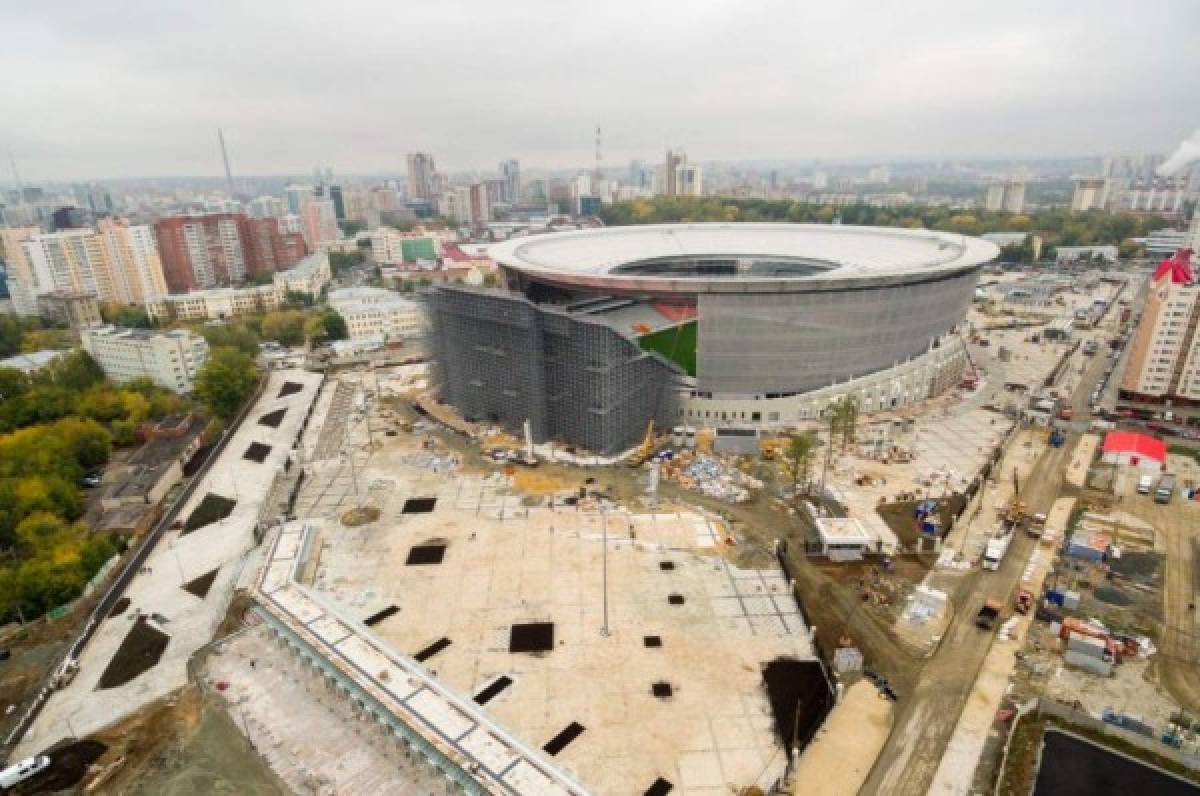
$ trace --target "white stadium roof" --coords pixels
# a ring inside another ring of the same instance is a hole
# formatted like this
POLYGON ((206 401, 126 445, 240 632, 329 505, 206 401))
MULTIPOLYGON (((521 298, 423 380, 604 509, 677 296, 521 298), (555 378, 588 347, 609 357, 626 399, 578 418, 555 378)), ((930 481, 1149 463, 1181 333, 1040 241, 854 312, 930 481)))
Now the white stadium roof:
POLYGON ((975 268, 999 256, 997 245, 983 239, 936 231, 838 225, 762 223, 700 223, 610 227, 523 237, 492 246, 488 254, 501 264, 537 280, 593 288, 705 292, 831 289, 852 285, 893 284, 951 275, 975 268), (712 271, 686 272, 697 261, 735 261, 734 270, 721 273, 712 271))

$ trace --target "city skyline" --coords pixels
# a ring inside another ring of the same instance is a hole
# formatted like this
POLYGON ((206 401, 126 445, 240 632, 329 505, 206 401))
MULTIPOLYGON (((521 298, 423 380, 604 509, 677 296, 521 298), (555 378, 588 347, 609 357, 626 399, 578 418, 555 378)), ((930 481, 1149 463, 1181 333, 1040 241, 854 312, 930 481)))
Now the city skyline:
POLYGON ((770 2, 749 10, 728 4, 639 4, 577 10, 536 3, 501 12, 480 3, 411 8, 361 2, 341 8, 341 26, 289 6, 154 6, 124 13, 85 8, 57 14, 51 4, 5 12, 12 36, 0 64, 11 76, 0 91, 8 123, 0 144, 27 181, 223 175, 216 130, 223 127, 233 175, 304 174, 315 163, 333 163, 341 173, 402 173, 406 152, 431 151, 444 171, 494 170, 499 159, 513 157, 535 169, 590 168, 597 122, 603 129, 604 161, 608 166, 682 147, 692 161, 1027 158, 1171 150, 1200 124, 1200 95, 1189 77, 1200 71, 1200 56, 1186 41, 1200 21, 1200 7, 1182 2, 1154 2, 1138 9, 1138 26, 1157 35, 1130 37, 1127 5, 1110 2, 1060 10, 1026 2, 991 11, 925 2, 895 10, 811 9, 770 2), (472 57, 444 58, 446 47, 472 57))

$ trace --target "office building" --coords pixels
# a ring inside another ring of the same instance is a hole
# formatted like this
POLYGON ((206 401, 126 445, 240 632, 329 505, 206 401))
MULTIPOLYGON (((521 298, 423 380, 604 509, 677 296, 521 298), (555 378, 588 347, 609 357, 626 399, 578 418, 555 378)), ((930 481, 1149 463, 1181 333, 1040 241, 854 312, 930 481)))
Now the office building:
POLYGON ((667 150, 664 167, 664 188, 663 193, 669 196, 678 195, 677 180, 677 176, 679 167, 687 163, 687 158, 686 153, 667 150))
POLYGON ((203 338, 185 330, 156 331, 103 326, 81 330, 81 347, 98 363, 108 378, 121 383, 144 377, 161 386, 179 393, 189 393, 193 391, 197 374, 207 360, 208 348, 203 338))
POLYGON ((313 187, 308 185, 290 184, 285 189, 285 196, 287 207, 287 212, 294 215, 299 215, 303 206, 314 197, 313 187))
POLYGON ((1190 249, 1183 249, 1162 262, 1154 273, 1142 312, 1129 349, 1129 358, 1120 386, 1121 397, 1128 399, 1183 399, 1189 401, 1200 400, 1200 336, 1196 335, 1200 322, 1200 287, 1196 282, 1190 249))
POLYGON ((432 202, 439 194, 439 183, 433 157, 430 153, 410 153, 407 157, 407 190, 409 199, 418 199, 432 202))
POLYGON ((343 189, 340 185, 330 185, 328 191, 330 201, 332 201, 334 206, 335 220, 344 222, 347 218, 343 189))
POLYGON ((514 204, 521 200, 521 186, 519 162, 515 159, 509 159, 500 163, 499 169, 504 189, 502 199, 503 203, 514 204))
POLYGON ((381 343, 422 336, 425 332, 425 315, 421 305, 392 291, 378 288, 363 287, 334 290, 329 293, 327 303, 345 319, 350 340, 357 342, 375 341, 381 343))
POLYGON ((988 186, 985 201, 985 209, 989 211, 1002 211, 1012 213, 1022 213, 1024 209, 1025 184, 1023 180, 1014 178, 992 183, 988 186))
POLYGON ((52 323, 74 329, 81 329, 102 323, 99 304, 94 295, 66 290, 54 290, 37 296, 38 313, 41 318, 52 323))

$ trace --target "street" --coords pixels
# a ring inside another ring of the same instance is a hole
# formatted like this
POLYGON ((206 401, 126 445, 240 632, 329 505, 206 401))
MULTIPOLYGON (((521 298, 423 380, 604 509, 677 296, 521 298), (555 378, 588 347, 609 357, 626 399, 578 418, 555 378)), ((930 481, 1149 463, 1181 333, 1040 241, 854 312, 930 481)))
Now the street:
MULTIPOLYGON (((975 627, 975 616, 985 600, 993 597, 1008 604, 1036 541, 1023 534, 1016 534, 998 572, 974 570, 961 581, 952 596, 956 613, 937 651, 922 668, 915 691, 900 703, 892 733, 861 792, 867 794, 925 796, 989 648, 993 636, 975 627)), ((1031 512, 1047 512, 1061 489, 1063 474, 1081 435, 1072 432, 1063 448, 1046 448, 1020 491, 1031 512)), ((1075 384, 1070 402, 1081 410, 1077 419, 1087 419, 1088 397, 1104 370, 1104 358, 1083 358, 1087 369, 1075 384)), ((1021 453, 1010 447, 1009 456, 1021 453)))

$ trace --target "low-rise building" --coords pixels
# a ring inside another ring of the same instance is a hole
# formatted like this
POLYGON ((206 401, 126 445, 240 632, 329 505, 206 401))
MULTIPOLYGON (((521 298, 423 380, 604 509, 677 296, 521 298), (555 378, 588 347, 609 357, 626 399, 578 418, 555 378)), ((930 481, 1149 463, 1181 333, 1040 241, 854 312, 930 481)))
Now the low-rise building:
POLYGON ((125 382, 140 378, 146 378, 159 385, 180 393, 189 393, 194 389, 196 375, 207 359, 208 347, 203 338, 185 330, 155 331, 106 326, 84 329, 81 334, 81 346, 103 369, 107 377, 117 382, 125 382))
POLYGON ((102 323, 99 304, 95 295, 78 291, 64 290, 55 290, 37 296, 38 315, 44 320, 74 329, 79 329, 102 323))
POLYGON ((215 288, 181 294, 158 296, 146 303, 147 314, 154 320, 220 320, 240 315, 264 312, 280 308, 283 299, 280 291, 273 284, 240 288, 215 288))
POLYGON ((1166 462, 1167 448, 1166 443, 1159 439, 1148 435, 1134 432, 1113 431, 1106 435, 1103 444, 1103 462, 1121 465, 1133 466, 1150 473, 1160 472, 1166 462))
POLYGON ((1060 246, 1055 248, 1056 264, 1070 263, 1082 260, 1103 260, 1110 263, 1115 263, 1118 258, 1118 247, 1113 245, 1097 245, 1093 246, 1060 246))
POLYGON ((306 293, 316 296, 322 292, 332 279, 332 273, 327 251, 320 251, 305 258, 290 269, 276 273, 273 278, 275 287, 282 297, 286 298, 288 292, 306 293))
POLYGON ((380 337, 385 341, 424 336, 425 332, 425 314, 420 303, 391 291, 378 288, 363 287, 334 290, 329 295, 328 302, 345 320, 351 340, 380 337))
POLYGON ((68 352, 60 350, 44 350, 25 354, 20 354, 0 360, 0 368, 7 368, 19 370, 26 374, 37 372, 68 352))

